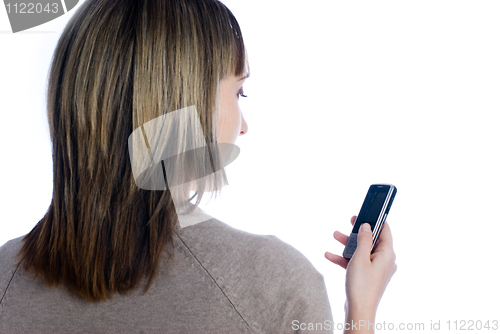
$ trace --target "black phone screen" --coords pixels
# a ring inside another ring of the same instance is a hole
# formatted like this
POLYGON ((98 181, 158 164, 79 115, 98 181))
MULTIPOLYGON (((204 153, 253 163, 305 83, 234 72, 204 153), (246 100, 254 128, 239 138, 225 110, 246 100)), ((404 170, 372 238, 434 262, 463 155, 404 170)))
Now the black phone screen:
POLYGON ((378 218, 388 195, 389 187, 371 187, 368 192, 359 214, 355 225, 353 229, 353 233, 358 233, 359 227, 365 223, 369 223, 371 226, 372 232, 375 227, 378 218))

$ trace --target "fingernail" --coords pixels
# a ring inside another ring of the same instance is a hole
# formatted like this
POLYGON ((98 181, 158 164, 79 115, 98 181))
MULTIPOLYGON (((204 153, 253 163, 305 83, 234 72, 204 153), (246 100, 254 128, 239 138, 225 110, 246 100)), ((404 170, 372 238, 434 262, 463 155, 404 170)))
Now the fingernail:
POLYGON ((371 232, 371 228, 369 224, 368 223, 364 223, 361 227, 361 230, 364 232, 371 232))

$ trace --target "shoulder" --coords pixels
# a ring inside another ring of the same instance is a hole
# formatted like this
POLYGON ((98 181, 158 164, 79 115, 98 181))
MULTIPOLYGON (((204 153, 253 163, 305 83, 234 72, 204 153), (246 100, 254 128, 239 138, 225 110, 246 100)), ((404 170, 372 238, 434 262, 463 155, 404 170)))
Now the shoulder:
POLYGON ((308 259, 300 252, 292 246, 273 235, 260 235, 251 233, 234 228, 214 218, 208 221, 182 229, 178 233, 179 238, 182 239, 186 246, 199 256, 210 258, 215 257, 221 262, 229 262, 232 266, 239 267, 243 267, 246 272, 252 269, 257 269, 285 274, 295 272, 299 273, 304 272, 314 275, 320 275, 308 259))
POLYGON ((211 220, 179 230, 178 236, 193 255, 211 276, 243 318, 258 332, 288 332, 293 320, 298 319, 331 319, 331 312, 323 277, 303 254, 287 243, 272 235, 258 235, 236 229, 216 219, 211 220))
POLYGON ((8 241, 0 247, 0 268, 6 268, 16 263, 16 257, 21 248, 22 248, 23 242, 22 243, 23 235, 14 239, 8 241))
POLYGON ((22 246, 22 236, 11 240, 0 246, 0 301, 5 291, 14 274, 16 269, 17 259, 17 255, 20 250, 22 246))

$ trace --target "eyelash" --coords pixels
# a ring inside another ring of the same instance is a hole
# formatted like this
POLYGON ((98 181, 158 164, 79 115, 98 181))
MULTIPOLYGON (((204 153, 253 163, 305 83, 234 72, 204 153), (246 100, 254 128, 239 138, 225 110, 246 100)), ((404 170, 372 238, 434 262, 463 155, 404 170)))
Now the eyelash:
POLYGON ((239 93, 238 91, 238 96, 245 97, 249 97, 246 95, 244 95, 244 93, 242 89, 240 89, 239 93))

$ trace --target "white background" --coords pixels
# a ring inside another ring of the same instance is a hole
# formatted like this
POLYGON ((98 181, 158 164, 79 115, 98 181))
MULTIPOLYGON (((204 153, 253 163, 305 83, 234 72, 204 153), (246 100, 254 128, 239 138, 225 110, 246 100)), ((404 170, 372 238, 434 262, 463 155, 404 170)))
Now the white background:
MULTIPOLYGON (((343 321, 345 271, 324 259, 324 251, 341 253, 343 248, 332 237, 334 230, 350 233, 349 218, 358 212, 369 185, 373 183, 393 183, 399 190, 388 219, 393 233, 398 268, 380 304, 376 321, 397 324, 422 322, 429 331, 430 322, 441 321, 441 330, 445 332, 447 320, 500 320, 499 266, 500 244, 499 192, 500 96, 500 4, 496 1, 298 1, 226 0, 226 4, 239 20, 249 55, 251 76, 245 87, 246 98, 240 104, 249 126, 249 133, 237 140, 242 153, 227 169, 229 184, 218 201, 202 205, 204 210, 230 225, 254 233, 276 235, 302 252, 324 276, 335 321, 343 321)), ((0 11, 0 113, 2 128, 0 135, 1 163, 0 244, 28 232, 46 212, 52 195, 52 162, 45 107, 46 79, 52 53, 62 30, 72 13, 24 32, 12 34, 4 7, 0 11)))

